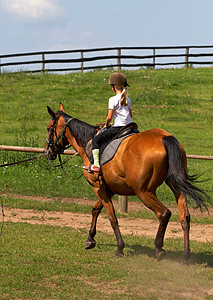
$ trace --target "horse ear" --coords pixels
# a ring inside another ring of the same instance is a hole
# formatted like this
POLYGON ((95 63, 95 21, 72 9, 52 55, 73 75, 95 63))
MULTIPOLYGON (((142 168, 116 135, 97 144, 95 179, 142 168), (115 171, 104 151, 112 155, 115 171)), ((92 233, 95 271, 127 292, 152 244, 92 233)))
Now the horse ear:
POLYGON ((50 114, 53 119, 55 118, 55 114, 49 106, 47 106, 48 113, 50 114))
POLYGON ((64 107, 62 103, 60 103, 59 106, 59 110, 65 112, 65 111, 64 107))

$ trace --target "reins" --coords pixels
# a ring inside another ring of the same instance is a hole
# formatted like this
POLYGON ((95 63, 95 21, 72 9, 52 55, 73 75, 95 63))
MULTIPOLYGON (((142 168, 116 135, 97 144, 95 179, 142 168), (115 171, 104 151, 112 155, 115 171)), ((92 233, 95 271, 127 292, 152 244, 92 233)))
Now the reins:
POLYGON ((60 153, 59 155, 58 153, 59 159, 60 164, 54 165, 51 162, 46 153, 41 154, 34 157, 19 161, 18 162, 8 163, 0 165, 0 167, 5 167, 19 164, 31 161, 39 158, 44 156, 46 157, 48 161, 52 168, 53 167, 61 167, 63 172, 66 177, 72 179, 72 180, 76 180, 80 178, 83 174, 83 173, 77 178, 70 178, 65 172, 63 166, 66 163, 71 159, 79 154, 81 152, 78 152, 76 153, 67 159, 63 162, 62 162, 60 153))
MULTIPOLYGON (((67 159, 63 162, 62 162, 61 158, 61 154, 63 154, 63 152, 71 146, 63 147, 63 134, 68 124, 73 118, 69 118, 65 124, 62 130, 56 138, 54 142, 53 143, 49 137, 49 139, 46 140, 48 147, 54 147, 58 153, 59 161, 60 163, 56 165, 53 165, 50 160, 46 151, 43 153, 34 157, 23 160, 17 161, 18 162, 8 163, 0 165, 0 167, 5 167, 19 164, 31 161, 39 158, 45 156, 47 159, 51 167, 61 167, 62 170, 65 176, 70 179, 75 180, 79 179, 83 174, 83 171, 82 174, 77 178, 70 178, 65 172, 63 166, 66 163, 71 159, 80 154, 82 150, 76 153, 67 159), (60 140, 61 145, 61 149, 60 150, 57 146, 57 142, 60 140)), ((51 137, 52 133, 56 135, 55 129, 54 127, 57 121, 57 118, 53 123, 51 130, 50 137, 51 137)))
POLYGON ((38 155, 34 157, 19 161, 18 162, 8 163, 0 165, 0 167, 4 167, 8 166, 15 165, 31 161, 39 158, 46 155, 45 154, 45 153, 38 155))
POLYGON ((59 158, 60 164, 56 165, 51 165, 54 167, 59 167, 66 163, 71 159, 76 156, 80 154, 79 153, 82 151, 78 152, 74 154, 70 157, 64 161, 62 163, 61 158, 60 154, 59 153, 59 158))
POLYGON ((4 213, 3 202, 1 196, 0 198, 2 213, 2 223, 0 232, 0 236, 1 236, 3 232, 4 220, 5 214, 4 213))
POLYGON ((61 168, 63 172, 66 177, 72 180, 77 180, 83 176, 83 171, 81 175, 76 178, 72 178, 67 175, 64 170, 63 165, 71 159, 76 156, 80 154, 79 153, 82 151, 78 152, 73 155, 67 159, 63 162, 62 163, 61 156, 62 155, 58 154, 60 164, 55 165, 54 166, 51 162, 47 154, 45 153, 47 159, 51 167, 61 167, 61 168))

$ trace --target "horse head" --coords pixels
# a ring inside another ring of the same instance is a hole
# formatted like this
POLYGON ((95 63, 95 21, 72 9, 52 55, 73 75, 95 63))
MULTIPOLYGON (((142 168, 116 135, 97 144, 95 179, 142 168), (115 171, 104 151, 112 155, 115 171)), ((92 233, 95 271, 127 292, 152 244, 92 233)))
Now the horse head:
POLYGON ((48 137, 46 141, 45 153, 48 159, 52 160, 56 159, 57 155, 63 153, 69 144, 78 152, 83 153, 87 145, 88 141, 90 141, 98 131, 100 127, 90 125, 84 122, 72 117, 65 113, 64 106, 60 103, 58 112, 54 113, 50 107, 47 107, 48 112, 51 116, 51 120, 47 128, 48 132, 48 137))
POLYGON ((47 106, 48 113, 50 114, 51 118, 51 120, 47 128, 48 133, 48 137, 46 140, 45 152, 48 159, 52 160, 56 159, 57 155, 63 153, 69 143, 65 135, 66 128, 67 124, 72 118, 70 118, 66 123, 63 116, 65 112, 64 108, 62 104, 60 104, 59 107, 59 111, 55 113, 53 112, 51 108, 47 106))

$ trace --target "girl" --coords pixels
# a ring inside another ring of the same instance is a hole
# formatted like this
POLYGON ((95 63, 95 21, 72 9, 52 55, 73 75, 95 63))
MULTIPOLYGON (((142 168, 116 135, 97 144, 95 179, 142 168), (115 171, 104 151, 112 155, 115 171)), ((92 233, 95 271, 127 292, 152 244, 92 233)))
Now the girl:
POLYGON ((112 89, 115 93, 117 94, 109 99, 108 109, 108 113, 105 124, 106 130, 94 137, 92 141, 92 151, 94 160, 94 164, 92 164, 91 169, 94 172, 100 172, 99 157, 99 150, 101 145, 105 142, 109 141, 118 133, 121 128, 131 122, 132 112, 131 101, 127 95, 127 86, 129 86, 127 82, 126 76, 121 73, 117 72, 111 75, 109 79, 109 83, 112 89), (113 120, 113 125, 111 126, 110 122, 113 120))

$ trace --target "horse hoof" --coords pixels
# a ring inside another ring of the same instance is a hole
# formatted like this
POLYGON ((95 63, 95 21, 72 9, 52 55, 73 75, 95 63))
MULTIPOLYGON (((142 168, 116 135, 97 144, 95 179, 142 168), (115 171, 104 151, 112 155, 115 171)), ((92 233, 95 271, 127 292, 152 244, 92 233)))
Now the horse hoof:
POLYGON ((94 248, 96 245, 96 241, 94 240, 87 240, 86 243, 85 249, 88 249, 86 250, 94 248))
POLYGON ((166 251, 163 249, 156 249, 156 254, 155 252, 157 261, 160 261, 165 258, 166 254, 166 251))
POLYGON ((121 251, 117 250, 115 253, 115 257, 123 257, 124 255, 123 251, 121 251))
POLYGON ((184 252, 183 254, 182 263, 188 265, 189 264, 189 260, 191 256, 191 252, 184 252))

